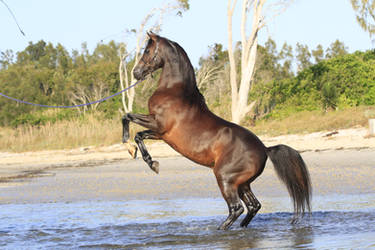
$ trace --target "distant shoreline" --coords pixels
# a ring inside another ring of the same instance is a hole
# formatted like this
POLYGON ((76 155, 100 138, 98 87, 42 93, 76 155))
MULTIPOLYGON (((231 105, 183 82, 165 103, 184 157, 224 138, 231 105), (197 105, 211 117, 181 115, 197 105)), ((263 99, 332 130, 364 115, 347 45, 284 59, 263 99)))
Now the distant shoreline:
MULTIPOLYGON (((15 204, 106 201, 159 200, 222 197, 211 169, 197 165, 183 157, 167 157, 163 158, 155 157, 160 162, 160 172, 157 176, 141 159, 133 160, 101 161, 85 162, 88 164, 54 164, 26 165, 14 168, 20 175, 0 181, 0 204, 15 204)), ((313 202, 315 197, 335 194, 354 195, 373 193, 375 189, 375 174, 373 170, 375 165, 375 148, 358 150, 350 149, 340 150, 312 151, 301 153, 309 169, 313 189, 313 202)), ((288 202, 288 194, 286 188, 278 179, 271 162, 267 160, 267 165, 262 174, 253 182, 252 187, 256 195, 268 207, 272 207, 264 197, 285 197, 288 202)), ((319 210, 319 206, 313 208, 319 210)))
MULTIPOLYGON (((116 144, 108 147, 87 147, 70 150, 56 150, 18 153, 0 152, 0 183, 9 182, 19 179, 43 176, 48 171, 52 169, 88 167, 112 163, 125 160, 132 160, 124 144, 116 144)), ((375 149, 375 137, 369 137, 367 129, 363 128, 354 128, 343 130, 320 132, 303 135, 286 135, 275 137, 260 136, 261 140, 268 146, 279 144, 286 144, 296 149, 301 152, 316 152, 332 150, 352 150, 375 149)), ((181 155, 175 151, 168 145, 160 141, 147 144, 150 153, 154 159, 169 157, 177 157, 181 155)), ((140 155, 138 151, 138 159, 140 155)))

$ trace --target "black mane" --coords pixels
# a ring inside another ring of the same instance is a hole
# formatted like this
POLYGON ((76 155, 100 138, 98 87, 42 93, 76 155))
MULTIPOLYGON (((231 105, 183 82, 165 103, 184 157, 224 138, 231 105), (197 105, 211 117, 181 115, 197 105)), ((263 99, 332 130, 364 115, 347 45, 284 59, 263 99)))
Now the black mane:
POLYGON ((184 74, 183 78, 186 83, 185 88, 185 96, 191 100, 191 102, 197 102, 197 101, 204 105, 206 107, 204 96, 201 94, 197 86, 196 80, 195 73, 194 69, 188 56, 184 49, 177 43, 168 39, 164 38, 163 38, 170 47, 174 52, 175 60, 180 66, 180 71, 183 75, 184 74))

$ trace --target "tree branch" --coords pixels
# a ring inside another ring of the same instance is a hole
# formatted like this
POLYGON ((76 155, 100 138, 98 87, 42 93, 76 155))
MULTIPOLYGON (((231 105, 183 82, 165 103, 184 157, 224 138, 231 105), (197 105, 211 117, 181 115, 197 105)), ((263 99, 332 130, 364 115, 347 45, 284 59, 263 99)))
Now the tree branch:
POLYGON ((233 14, 237 1, 237 0, 232 1, 228 0, 227 14, 228 18, 228 27, 227 25, 228 33, 228 54, 230 65, 230 83, 231 87, 232 103, 232 112, 236 104, 238 96, 237 90, 238 92, 237 81, 237 76, 233 48, 232 27, 232 20, 233 14))

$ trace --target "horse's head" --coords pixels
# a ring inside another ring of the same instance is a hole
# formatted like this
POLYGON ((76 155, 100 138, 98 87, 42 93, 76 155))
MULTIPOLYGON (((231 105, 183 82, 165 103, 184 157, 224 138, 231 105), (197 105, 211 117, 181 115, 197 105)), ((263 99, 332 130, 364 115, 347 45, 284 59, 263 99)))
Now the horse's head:
POLYGON ((135 67, 133 72, 134 76, 137 80, 142 79, 148 74, 153 72, 158 69, 162 67, 163 63, 163 61, 161 57, 160 49, 159 47, 161 38, 157 35, 151 32, 146 33, 149 37, 149 39, 146 47, 144 50, 143 54, 136 67, 135 67))

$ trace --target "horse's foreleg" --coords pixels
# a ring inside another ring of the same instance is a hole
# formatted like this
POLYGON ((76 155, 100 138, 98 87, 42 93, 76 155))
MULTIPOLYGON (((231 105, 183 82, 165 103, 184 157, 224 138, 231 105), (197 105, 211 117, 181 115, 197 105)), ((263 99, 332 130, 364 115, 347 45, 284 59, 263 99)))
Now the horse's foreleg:
POLYGON ((137 133, 134 139, 138 146, 141 152, 143 160, 145 161, 154 172, 158 174, 159 172, 159 164, 157 161, 153 161, 152 158, 148 152, 143 140, 146 139, 160 139, 160 135, 155 132, 151 130, 146 130, 137 133))
POLYGON ((159 128, 155 119, 153 115, 134 114, 128 113, 127 114, 123 116, 122 120, 123 130, 123 138, 122 140, 124 143, 128 141, 130 136, 129 129, 129 122, 133 122, 146 128, 155 131, 159 131, 159 128))
POLYGON ((159 128, 154 116, 155 115, 151 115, 137 114, 127 113, 123 118, 149 129, 153 130, 154 131, 159 131, 159 128))
POLYGON ((129 130, 129 124, 130 120, 129 120, 124 116, 122 119, 123 130, 122 141, 126 146, 130 155, 135 159, 137 156, 137 152, 138 148, 133 144, 130 143, 129 140, 130 135, 129 130))
MULTIPOLYGON (((146 148, 143 141, 145 139, 160 139, 160 135, 155 131, 160 131, 156 121, 153 115, 134 114, 128 113, 122 118, 123 130, 123 142, 129 144, 128 141, 130 136, 129 129, 129 125, 130 121, 147 128, 150 129, 145 131, 140 132, 135 136, 135 140, 142 154, 142 156, 145 161, 150 167, 154 171, 158 174, 159 168, 159 164, 157 161, 153 161, 146 148)), ((132 154, 129 149, 130 154, 135 158, 137 153, 132 154)))
POLYGON ((129 140, 130 135, 129 130, 129 125, 130 121, 131 120, 127 119, 126 114, 122 119, 123 132, 122 137, 122 142, 125 143, 129 140))

